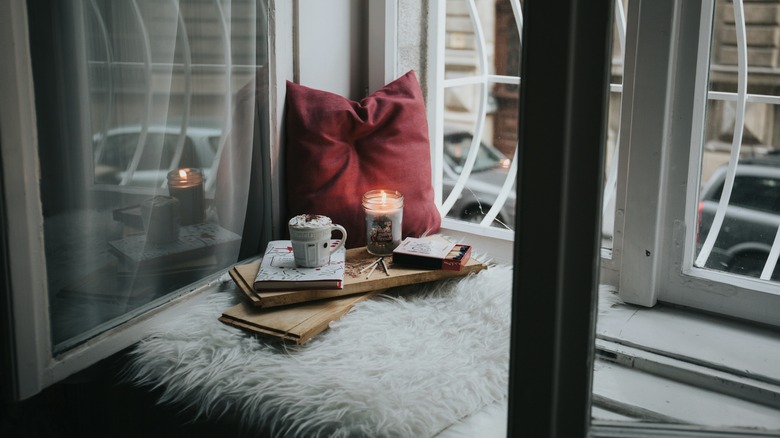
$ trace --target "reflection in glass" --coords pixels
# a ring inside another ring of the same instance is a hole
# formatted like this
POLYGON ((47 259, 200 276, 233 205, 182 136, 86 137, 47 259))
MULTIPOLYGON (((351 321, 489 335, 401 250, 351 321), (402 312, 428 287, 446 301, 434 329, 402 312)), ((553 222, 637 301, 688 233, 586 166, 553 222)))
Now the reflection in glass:
POLYGON ((110 1, 106 0, 83 0, 71 2, 29 2, 32 47, 38 114, 40 163, 51 331, 56 354, 171 298, 174 292, 236 261, 241 245, 253 160, 252 149, 262 147, 254 132, 266 132, 264 112, 267 86, 267 3, 250 0, 110 1), (167 175, 185 169, 184 179, 173 188, 167 175))

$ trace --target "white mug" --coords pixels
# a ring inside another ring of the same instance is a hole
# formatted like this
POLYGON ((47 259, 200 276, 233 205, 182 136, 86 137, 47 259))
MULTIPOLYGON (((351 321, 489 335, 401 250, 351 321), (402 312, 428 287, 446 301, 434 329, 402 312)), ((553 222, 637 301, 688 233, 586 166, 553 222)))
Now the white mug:
POLYGON ((331 219, 327 216, 308 214, 294 216, 288 223, 288 227, 296 266, 302 267, 320 267, 329 263, 330 255, 345 245, 347 233, 343 226, 332 223, 331 219), (341 231, 342 239, 336 245, 330 245, 331 233, 335 230, 341 231))

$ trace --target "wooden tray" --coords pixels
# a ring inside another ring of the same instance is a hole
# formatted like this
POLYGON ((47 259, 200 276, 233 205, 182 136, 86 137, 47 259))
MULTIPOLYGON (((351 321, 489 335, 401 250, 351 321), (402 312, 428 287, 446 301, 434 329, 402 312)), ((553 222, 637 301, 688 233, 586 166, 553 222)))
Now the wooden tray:
POLYGON ((380 266, 368 277, 368 272, 360 272, 378 258, 368 253, 365 247, 347 250, 344 288, 334 290, 309 290, 276 292, 262 291, 256 291, 252 286, 260 265, 260 261, 235 266, 228 272, 253 307, 266 308, 350 295, 376 290, 465 276, 486 269, 486 264, 472 258, 466 264, 460 271, 416 269, 391 263, 392 258, 388 258, 388 276, 380 266))
POLYGON ((388 264, 388 276, 380 266, 370 276, 361 271, 377 259, 363 247, 347 250, 344 288, 339 290, 316 290, 273 292, 257 292, 252 286, 260 265, 260 261, 237 265, 229 271, 232 278, 248 299, 224 312, 219 319, 224 323, 258 334, 298 344, 302 344, 327 328, 330 323, 347 313, 356 303, 383 292, 389 288, 469 275, 487 268, 484 263, 471 259, 461 271, 423 270, 388 264))
POLYGON ((225 311, 219 319, 224 323, 267 337, 271 337, 298 344, 302 344, 326 329, 330 323, 347 313, 357 303, 385 291, 382 289, 349 296, 314 301, 293 306, 260 309, 252 306, 249 302, 245 301, 225 311))

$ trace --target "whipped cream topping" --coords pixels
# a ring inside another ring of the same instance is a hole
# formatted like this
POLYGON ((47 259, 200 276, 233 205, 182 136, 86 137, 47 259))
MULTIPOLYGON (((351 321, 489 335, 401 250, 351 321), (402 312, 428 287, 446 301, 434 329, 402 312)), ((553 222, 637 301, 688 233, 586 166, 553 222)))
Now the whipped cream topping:
POLYGON ((328 226, 332 224, 332 220, 327 216, 308 214, 304 214, 293 217, 289 221, 289 225, 293 227, 300 228, 319 228, 324 226, 328 226))

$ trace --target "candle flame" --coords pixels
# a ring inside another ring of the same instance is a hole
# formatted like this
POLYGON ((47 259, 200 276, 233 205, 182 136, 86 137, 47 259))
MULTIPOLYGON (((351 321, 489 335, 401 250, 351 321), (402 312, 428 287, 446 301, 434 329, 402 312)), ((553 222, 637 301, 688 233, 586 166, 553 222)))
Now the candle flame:
POLYGON ((385 192, 383 191, 381 192, 382 196, 381 203, 384 204, 386 203, 387 196, 385 192))
POLYGON ((179 176, 184 179, 186 179, 187 175, 187 173, 184 169, 180 169, 179 172, 179 176))

